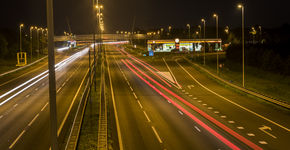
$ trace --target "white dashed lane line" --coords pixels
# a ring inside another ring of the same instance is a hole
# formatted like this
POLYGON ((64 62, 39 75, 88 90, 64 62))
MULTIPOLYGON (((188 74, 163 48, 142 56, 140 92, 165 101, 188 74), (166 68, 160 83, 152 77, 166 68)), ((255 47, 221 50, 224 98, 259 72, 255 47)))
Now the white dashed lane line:
POLYGON ((236 127, 241 130, 245 128, 241 126, 238 126, 240 127, 236 127))
POLYGON ((151 126, 153 131, 157 138, 159 142, 159 143, 163 143, 159 135, 154 126, 151 126))
POLYGON ((146 112, 144 110, 143 112, 148 122, 152 122, 151 121, 146 112))
POLYGON ((26 99, 27 98, 31 95, 26 95, 26 99))
POLYGON ((141 109, 143 108, 143 107, 139 100, 137 100, 138 103, 141 109))
POLYGON ((16 104, 13 106, 14 108, 18 106, 18 104, 16 104))
POLYGON ((1 114, 0 119, 3 118, 3 114, 2 116, 1 114))
POLYGON ((196 126, 194 126, 197 131, 201 132, 201 130, 196 126))
POLYGON ((264 145, 267 144, 269 144, 265 141, 259 141, 259 143, 264 145))
POLYGON ((182 113, 179 109, 178 112, 182 115, 183 115, 183 111, 182 113))
POLYGON ((247 133, 248 136, 252 136, 252 137, 256 135, 252 133, 247 133))
POLYGON ((42 111, 47 107, 48 103, 46 103, 41 110, 42 111))

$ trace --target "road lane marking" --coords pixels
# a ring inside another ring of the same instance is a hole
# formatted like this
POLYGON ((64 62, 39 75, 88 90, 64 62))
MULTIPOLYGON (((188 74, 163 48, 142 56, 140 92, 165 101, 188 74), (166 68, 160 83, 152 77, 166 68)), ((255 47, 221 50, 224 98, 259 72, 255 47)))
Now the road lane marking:
POLYGON ((223 115, 219 117, 223 118, 227 118, 226 117, 225 115, 223 115))
POLYGON ((182 116, 183 114, 179 109, 178 111, 182 116))
POLYGON ((208 107, 209 111, 210 110, 214 109, 212 107, 208 107))
POLYGON ((228 123, 232 124, 236 122, 234 121, 228 121, 228 123))
POLYGON ((0 119, 3 118, 3 114, 2 116, 1 114, 0 119))
POLYGON ((35 88, 35 91, 39 90, 37 89, 39 88, 35 88))
POLYGON ((184 94, 188 95, 190 93, 187 92, 184 94))
POLYGON ((143 112, 148 122, 152 122, 151 121, 146 112, 144 110, 143 112))
MULTIPOLYGON (((112 101, 114 110, 114 113, 117 130, 118 135, 119 149, 122 150, 123 150, 123 144, 121 132, 119 121, 118 114, 116 107, 115 99, 114 95, 114 91, 111 77, 110 70, 110 65, 107 59, 107 58, 106 56, 106 61, 108 65, 107 68, 109 79, 110 86, 111 92, 112 101)), ((120 71, 122 71, 118 63, 116 61, 114 56, 115 63, 117 64, 117 65, 120 71)))
POLYGON ((214 111, 215 114, 218 114, 220 112, 218 111, 214 111))
POLYGON ((241 104, 236 103, 213 91, 206 87, 202 84, 196 79, 176 60, 175 60, 178 65, 189 75, 192 79, 202 87, 208 91, 221 98, 244 110, 257 116, 273 124, 289 132, 290 132, 290 129, 287 128, 267 118, 249 109, 245 107, 240 105, 241 104))
POLYGON ((20 134, 9 147, 9 149, 12 149, 17 142, 26 131, 24 129, 20 134))
POLYGON ((266 131, 264 130, 268 130, 272 131, 272 128, 267 126, 263 125, 264 126, 259 128, 259 129, 270 136, 276 139, 277 137, 273 135, 266 131))
POLYGON ((161 139, 154 126, 151 126, 153 131, 159 142, 159 143, 163 143, 161 139))
POLYGON ((182 90, 182 92, 185 92, 185 90, 182 90))
POLYGON ((247 135, 252 137, 256 135, 252 133, 247 133, 247 135))
POLYGON ((207 104, 202 104, 203 106, 207 106, 207 104))
POLYGON ((239 128, 237 129, 243 130, 245 128, 241 126, 240 126, 236 128, 239 128))
POLYGON ((196 126, 194 126, 197 131, 201 132, 201 130, 196 126))
POLYGON ((192 97, 194 95, 189 95, 189 97, 192 97))
POLYGON ((133 88, 130 86, 131 91, 133 91, 133 88))
POLYGON ((138 103, 142 110, 143 107, 139 100, 137 100, 138 103))
POLYGON ((31 95, 26 95, 26 99, 27 98, 31 95))
POLYGON ((41 110, 42 111, 46 108, 49 103, 46 103, 41 110))
POLYGON ((168 100, 167 102, 171 104, 170 100, 169 102, 168 100))
POLYGON ((265 141, 259 141, 259 143, 264 145, 267 144, 269 144, 265 141))
POLYGON ((196 100, 198 98, 195 97, 192 99, 196 100))
POLYGON ((201 103, 203 101, 200 100, 197 102, 201 103))
POLYGON ((136 100, 137 98, 138 100, 138 98, 135 93, 134 91, 133 94, 136 100))
POLYGON ((176 85, 180 88, 182 87, 178 84, 178 83, 176 78, 168 65, 165 59, 163 58, 162 58, 168 69, 173 78, 176 85))
POLYGON ((28 125, 29 126, 31 126, 35 120, 39 117, 39 114, 37 114, 28 125))
POLYGON ((46 83, 42 83, 42 86, 46 85, 44 84, 46 83))
POLYGON ((18 106, 18 104, 16 104, 13 106, 14 108, 18 106))

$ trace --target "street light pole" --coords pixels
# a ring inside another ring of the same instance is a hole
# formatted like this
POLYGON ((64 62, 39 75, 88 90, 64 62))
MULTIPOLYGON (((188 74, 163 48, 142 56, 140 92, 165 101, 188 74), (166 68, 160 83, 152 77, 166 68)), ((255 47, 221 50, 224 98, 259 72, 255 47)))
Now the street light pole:
POLYGON ((25 25, 21 24, 20 27, 20 52, 22 52, 22 27, 25 25))
POLYGON ((34 28, 33 26, 31 27, 30 28, 30 62, 32 62, 32 45, 33 47, 32 43, 33 45, 32 40, 32 32, 34 28))
POLYGON ((50 132, 51 148, 53 150, 58 150, 57 133, 57 122, 56 93, 55 73, 55 64, 54 45, 54 31, 53 12, 53 0, 46 0, 47 6, 47 17, 48 37, 48 58, 49 78, 49 94, 50 114, 50 126, 51 134, 50 132))
POLYGON ((188 33, 189 35, 188 34, 190 40, 190 24, 187 24, 188 29, 188 33))
POLYGON ((205 33, 206 29, 205 31, 206 23, 205 19, 200 20, 204 23, 204 36, 203 34, 204 42, 204 59, 203 64, 205 67, 205 55, 206 47, 205 40, 206 36, 205 38, 205 33))
MULTIPOLYGON (((216 14, 212 15, 216 18, 216 38, 218 39, 219 36, 218 31, 219 20, 219 16, 216 14)), ((218 49, 216 53, 217 55, 217 74, 219 74, 219 58, 218 49)))
POLYGON ((244 27, 245 20, 244 19, 244 7, 241 3, 239 6, 238 4, 238 8, 241 8, 242 16, 242 64, 243 68, 242 73, 243 71, 242 80, 242 84, 244 88, 245 86, 245 46, 244 27))

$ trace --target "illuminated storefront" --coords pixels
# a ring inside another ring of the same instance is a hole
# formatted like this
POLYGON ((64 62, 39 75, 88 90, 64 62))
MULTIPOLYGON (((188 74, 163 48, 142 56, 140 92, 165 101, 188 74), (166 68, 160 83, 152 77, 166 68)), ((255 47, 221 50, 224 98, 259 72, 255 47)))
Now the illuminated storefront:
MULTIPOLYGON (((179 47, 178 51, 183 52, 191 52, 196 51, 194 52, 203 51, 204 47, 205 44, 209 52, 210 51, 220 51, 221 49, 221 43, 222 43, 221 39, 196 39, 192 40, 179 40, 179 47)), ((175 44, 176 46, 175 40, 149 40, 148 39, 147 44, 148 51, 161 52, 171 52, 172 50, 176 50, 175 44)))

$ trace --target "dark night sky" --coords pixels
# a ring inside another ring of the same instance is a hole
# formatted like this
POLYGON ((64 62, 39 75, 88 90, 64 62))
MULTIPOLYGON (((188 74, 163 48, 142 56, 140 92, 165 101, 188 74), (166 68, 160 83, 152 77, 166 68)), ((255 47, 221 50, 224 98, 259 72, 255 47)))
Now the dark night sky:
MULTIPOLYGON (((134 16, 136 16, 136 26, 147 28, 166 26, 170 24, 174 27, 182 27, 189 23, 193 25, 199 24, 202 17, 206 18, 209 25, 214 25, 214 20, 212 17, 212 13, 217 12, 220 17, 220 22, 221 26, 229 25, 230 26, 239 26, 241 22, 240 19, 240 12, 236 6, 239 1, 233 0, 99 0, 104 3, 104 16, 105 28, 107 32, 113 32, 116 30, 131 30, 134 16)), ((1 21, 0 28, 9 28, 15 30, 18 28, 19 23, 24 23, 26 27, 32 25, 45 26, 46 22, 46 17, 45 0, 2 0, 0 7, 1 21)), ((64 30, 68 31, 66 20, 68 17, 73 32, 79 34, 92 32, 92 13, 91 8, 92 0, 54 0, 55 29, 58 34, 63 33, 64 30)), ((248 0, 245 2, 246 16, 246 25, 261 25, 265 27, 276 27, 281 25, 284 23, 290 23, 290 9, 288 0, 248 0)))

